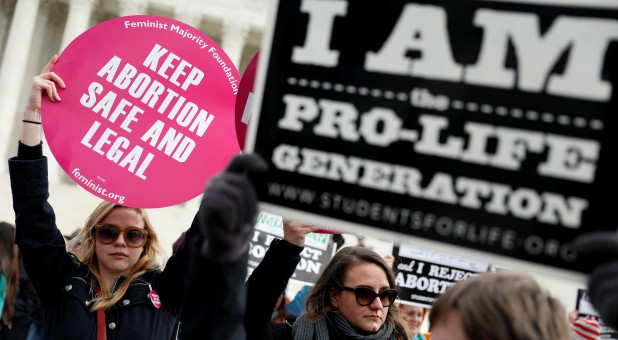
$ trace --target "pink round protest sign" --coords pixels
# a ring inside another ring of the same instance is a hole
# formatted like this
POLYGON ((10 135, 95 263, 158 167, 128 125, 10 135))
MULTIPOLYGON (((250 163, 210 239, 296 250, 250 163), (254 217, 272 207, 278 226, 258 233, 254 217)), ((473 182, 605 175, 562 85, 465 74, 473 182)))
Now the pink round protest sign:
POLYGON ((46 139, 56 159, 69 177, 89 192, 107 201, 135 207, 154 208, 174 205, 199 196, 211 176, 222 171, 230 159, 241 151, 235 134, 234 111, 239 75, 231 60, 214 41, 195 28, 171 19, 154 16, 139 15, 113 19, 99 24, 80 35, 62 53, 53 69, 65 82, 68 87, 60 90, 61 102, 54 103, 44 100, 42 110, 43 125, 46 139))
POLYGON ((259 50, 253 57, 247 66, 244 72, 240 83, 239 90, 236 100, 235 112, 236 118, 236 132, 239 144, 241 148, 244 146, 246 136, 247 126, 250 119, 252 107, 254 86, 257 67, 259 56, 259 50))

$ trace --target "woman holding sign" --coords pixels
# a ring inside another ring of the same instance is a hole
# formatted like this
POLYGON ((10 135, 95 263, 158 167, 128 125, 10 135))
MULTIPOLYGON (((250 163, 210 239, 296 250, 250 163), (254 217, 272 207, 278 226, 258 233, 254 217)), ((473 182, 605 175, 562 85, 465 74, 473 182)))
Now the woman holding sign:
MULTIPOLYGON (((21 139, 18 150, 18 156, 9 160, 9 165, 17 230, 16 241, 22 252, 26 269, 42 302, 44 310, 44 338, 52 339, 170 339, 180 308, 192 308, 190 301, 201 302, 199 308, 219 310, 219 304, 229 296, 235 297, 244 284, 246 272, 247 239, 252 227, 246 227, 255 215, 255 200, 243 200, 252 209, 243 209, 247 213, 234 216, 233 225, 220 218, 229 207, 222 203, 230 191, 246 193, 250 183, 238 179, 240 173, 266 167, 247 155, 242 158, 235 158, 226 171, 211 182, 205 193, 200 210, 186 236, 186 240, 168 261, 163 271, 159 270, 156 261, 161 255, 157 234, 144 209, 127 207, 103 201, 88 218, 81 233, 66 248, 62 234, 56 227, 54 211, 48 202, 47 160, 42 156, 41 129, 41 102, 44 95, 53 103, 61 100, 57 87, 65 88, 63 80, 51 70, 58 57, 54 56, 40 75, 35 77, 24 115, 21 139), (214 273, 207 283, 217 288, 217 292, 209 291, 207 295, 201 294, 202 282, 195 277, 194 272, 214 273)), ((212 313, 207 319, 215 325, 209 328, 224 337, 235 332, 242 321, 244 304, 226 306, 225 312, 212 313)), ((190 318, 193 313, 185 312, 188 338, 212 337, 202 324, 195 327, 200 333, 193 331, 192 326, 201 320, 190 318)))

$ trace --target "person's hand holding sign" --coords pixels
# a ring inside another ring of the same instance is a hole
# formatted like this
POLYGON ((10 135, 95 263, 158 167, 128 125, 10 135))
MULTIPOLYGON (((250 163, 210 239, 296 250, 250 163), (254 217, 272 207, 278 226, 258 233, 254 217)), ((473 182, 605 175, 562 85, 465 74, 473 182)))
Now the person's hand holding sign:
POLYGON ((319 227, 315 226, 305 225, 301 223, 294 221, 284 219, 283 224, 284 236, 284 240, 292 244, 296 245, 300 247, 304 247, 306 234, 319 230, 319 227))
POLYGON ((21 143, 30 146, 34 146, 39 144, 41 140, 40 128, 41 122, 41 106, 43 95, 46 95, 51 102, 57 102, 61 101, 58 91, 58 87, 65 88, 66 86, 63 80, 55 73, 50 71, 59 58, 55 54, 44 68, 41 73, 33 78, 32 88, 31 88, 26 107, 23 114, 23 123, 21 143))

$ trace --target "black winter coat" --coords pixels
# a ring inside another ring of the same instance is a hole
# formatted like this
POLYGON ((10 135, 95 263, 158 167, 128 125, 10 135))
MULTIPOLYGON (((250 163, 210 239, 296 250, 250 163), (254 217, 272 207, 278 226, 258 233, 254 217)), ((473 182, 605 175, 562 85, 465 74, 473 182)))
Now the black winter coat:
POLYGON ((300 254, 303 248, 290 243, 284 240, 274 239, 271 244, 263 259, 247 280, 247 307, 245 319, 245 326, 247 330, 247 340, 272 339, 286 339, 291 337, 291 326, 287 324, 278 324, 271 321, 271 317, 276 304, 277 300, 286 287, 289 280, 301 259, 300 254))
MULTIPOLYGON (((41 300, 44 311, 44 338, 72 340, 96 339, 97 314, 89 311, 89 302, 93 297, 88 270, 66 251, 64 239, 55 224, 55 214, 48 201, 47 162, 45 158, 26 160, 11 158, 9 162, 14 209, 16 216, 16 241, 22 253, 26 270, 41 300)), ((148 272, 131 284, 127 292, 112 309, 106 312, 106 322, 108 339, 170 339, 184 293, 184 281, 186 257, 186 249, 179 249, 177 254, 170 258, 164 271, 154 270, 148 272), (154 307, 148 296, 151 287, 160 295, 162 307, 158 309, 154 307)))

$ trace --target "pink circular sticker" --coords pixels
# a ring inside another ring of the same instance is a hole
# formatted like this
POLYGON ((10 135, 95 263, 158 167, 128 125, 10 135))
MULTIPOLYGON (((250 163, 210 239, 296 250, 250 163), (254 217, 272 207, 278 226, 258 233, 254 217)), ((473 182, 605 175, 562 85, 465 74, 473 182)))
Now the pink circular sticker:
POLYGON ((259 56, 259 50, 253 57, 247 66, 244 72, 240 83, 239 92, 236 99, 235 116, 236 114, 236 132, 239 144, 241 148, 244 146, 247 127, 251 114, 254 92, 253 94, 256 73, 259 56))
POLYGON ((208 179, 224 169, 231 157, 239 153, 240 149, 235 132, 234 109, 239 79, 238 73, 232 61, 214 41, 195 28, 175 20, 154 16, 138 15, 118 18, 101 23, 80 35, 63 52, 53 69, 65 82, 68 87, 60 90, 61 103, 54 103, 44 100, 42 110, 43 125, 46 139, 56 159, 69 177, 89 192, 107 201, 135 207, 150 208, 170 206, 192 199, 202 193, 208 179))

